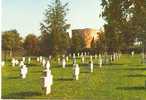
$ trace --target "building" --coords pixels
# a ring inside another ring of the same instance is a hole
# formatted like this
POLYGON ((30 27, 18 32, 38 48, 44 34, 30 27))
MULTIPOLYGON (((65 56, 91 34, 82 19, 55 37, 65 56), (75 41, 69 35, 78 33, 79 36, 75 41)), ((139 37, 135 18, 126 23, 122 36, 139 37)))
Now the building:
POLYGON ((82 36, 85 42, 85 47, 87 48, 91 48, 91 42, 94 40, 95 41, 99 39, 99 34, 100 32, 98 30, 89 28, 84 28, 86 29, 76 29, 72 30, 72 36, 73 38, 74 34, 77 34, 82 36))

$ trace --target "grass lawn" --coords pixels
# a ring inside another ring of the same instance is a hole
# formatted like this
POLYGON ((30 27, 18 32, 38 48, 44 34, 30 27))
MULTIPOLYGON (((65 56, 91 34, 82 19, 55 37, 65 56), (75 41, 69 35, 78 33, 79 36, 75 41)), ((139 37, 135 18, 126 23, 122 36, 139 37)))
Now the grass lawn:
POLYGON ((94 66, 94 72, 92 73, 91 74, 87 65, 83 65, 80 63, 80 59, 78 60, 80 68, 80 72, 79 79, 78 81, 74 80, 72 80, 72 68, 71 61, 69 61, 68 65, 65 70, 60 66, 57 65, 57 62, 53 61, 52 64, 51 68, 53 76, 53 80, 52 93, 47 96, 44 95, 41 86, 41 80, 43 68, 42 67, 39 63, 34 60, 30 63, 32 64, 27 65, 29 70, 27 78, 23 80, 23 79, 20 78, 20 68, 18 67, 12 67, 10 63, 10 61, 7 61, 5 66, 2 69, 2 98, 9 99, 7 98, 16 99, 14 98, 21 99, 30 98, 37 99, 35 98, 41 99, 41 98, 45 99, 49 98, 50 99, 64 99, 68 100, 68 99, 97 100, 145 100, 146 98, 146 90, 145 86, 146 76, 146 65, 142 65, 140 59, 140 55, 136 55, 133 57, 127 55, 123 55, 119 61, 109 65, 105 65, 101 68, 99 68, 98 64, 98 60, 94 60, 95 65, 94 66))

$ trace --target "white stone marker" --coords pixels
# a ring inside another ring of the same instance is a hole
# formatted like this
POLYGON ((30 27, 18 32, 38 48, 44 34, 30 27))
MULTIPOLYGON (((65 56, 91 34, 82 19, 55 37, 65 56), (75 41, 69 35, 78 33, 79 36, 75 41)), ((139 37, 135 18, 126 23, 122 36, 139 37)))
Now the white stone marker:
POLYGON ((24 66, 24 62, 22 61, 20 61, 20 65, 18 66, 23 67, 24 66))
POLYGON ((73 67, 74 65, 73 70, 73 76, 75 80, 79 80, 79 77, 80 69, 78 64, 74 64, 73 67))
POLYGON ((53 83, 53 75, 51 74, 51 70, 45 70, 46 74, 44 78, 43 76, 43 86, 45 89, 45 94, 47 95, 51 93, 51 87, 53 83))
POLYGON ((44 59, 42 59, 42 64, 44 68, 46 64, 46 60, 44 59))
POLYGON ((62 67, 65 68, 66 64, 66 62, 64 58, 62 60, 62 67))
POLYGON ((134 55, 134 51, 131 52, 132 58, 134 55))
POLYGON ((46 69, 49 70, 50 68, 50 61, 48 60, 46 64, 46 69))
POLYGON ((38 56, 37 58, 37 62, 41 61, 40 60, 38 56))
POLYGON ((93 61, 90 61, 89 64, 90 68, 90 72, 93 72, 93 61))
POLYGON ((15 60, 15 64, 18 65, 19 63, 19 61, 17 60, 15 60))
POLYGON ((31 58, 29 56, 28 61, 29 64, 31 62, 31 58))
POLYGON ((22 57, 22 61, 25 62, 25 57, 22 57))
POLYGON ((52 58, 52 56, 49 56, 49 60, 53 59, 52 58))
POLYGON ((85 59, 83 55, 81 59, 82 61, 83 64, 85 61, 85 59))
POLYGON ((90 61, 93 61, 92 56, 91 54, 90 59, 90 61))
POLYGON ((67 55, 66 58, 67 63, 69 59, 67 55))
POLYGON ((94 58, 97 59, 97 54, 95 54, 94 58))
POLYGON ((3 67, 5 65, 5 61, 2 61, 1 63, 1 67, 3 67))
POLYGON ((102 58, 99 58, 99 66, 101 69, 102 66, 102 62, 103 64, 102 58))
POLYGON ((39 59, 40 63, 42 63, 43 57, 41 55, 39 59))
POLYGON ((116 54, 114 52, 113 57, 113 61, 116 61, 116 54))
POLYGON ((73 59, 77 58, 76 57, 74 52, 73 55, 73 59))
POLYGON ((87 54, 85 51, 84 55, 86 56, 87 54))
POLYGON ((25 79, 28 72, 28 67, 27 69, 26 65, 22 65, 24 66, 21 68, 21 75, 22 79, 25 79))
POLYGON ((15 58, 12 58, 12 65, 14 68, 15 64, 15 58))
POLYGON ((60 57, 58 57, 58 63, 60 66, 61 62, 60 57))
POLYGON ((78 52, 78 58, 80 56, 78 52))

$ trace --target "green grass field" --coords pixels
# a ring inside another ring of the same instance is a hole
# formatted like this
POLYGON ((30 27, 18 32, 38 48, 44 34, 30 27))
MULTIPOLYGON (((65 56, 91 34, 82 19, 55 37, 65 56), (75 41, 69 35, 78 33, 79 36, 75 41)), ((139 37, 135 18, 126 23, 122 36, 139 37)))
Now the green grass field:
POLYGON ((2 69, 2 98, 9 99, 7 98, 16 99, 26 99, 27 98, 32 99, 30 98, 37 99, 48 99, 46 98, 53 99, 63 99, 68 100, 68 99, 97 100, 145 100, 146 98, 146 90, 145 86, 146 76, 146 65, 141 65, 140 55, 136 55, 133 57, 127 55, 123 55, 119 61, 109 65, 105 65, 101 68, 99 68, 97 59, 95 62, 94 68, 94 72, 92 73, 91 74, 87 65, 82 65, 78 59, 78 61, 80 65, 80 74, 79 79, 78 81, 74 80, 72 80, 72 68, 71 61, 69 61, 68 65, 65 70, 60 66, 57 65, 57 62, 53 61, 52 64, 51 68, 53 76, 53 80, 52 93, 46 96, 43 93, 43 91, 41 87, 41 81, 40 77, 42 77, 42 71, 43 69, 41 65, 34 60, 30 63, 32 64, 27 65, 29 70, 27 78, 23 80, 23 79, 20 78, 20 68, 18 67, 13 67, 10 65, 10 61, 7 61, 5 66, 2 69))

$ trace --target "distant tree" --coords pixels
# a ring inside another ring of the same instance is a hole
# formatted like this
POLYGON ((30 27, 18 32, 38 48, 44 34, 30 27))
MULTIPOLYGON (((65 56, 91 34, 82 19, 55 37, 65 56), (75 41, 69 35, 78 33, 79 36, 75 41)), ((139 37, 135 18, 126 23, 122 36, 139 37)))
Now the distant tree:
POLYGON ((12 57, 14 52, 15 51, 20 48, 22 47, 22 38, 20 37, 18 32, 16 31, 18 30, 11 30, 3 32, 2 33, 2 49, 6 51, 9 51, 9 56, 12 57))
POLYGON ((98 40, 96 40, 96 42, 94 44, 94 49, 96 53, 104 54, 102 53, 106 52, 106 45, 105 40, 105 36, 104 32, 101 32, 97 35, 100 35, 98 36, 98 40))
POLYGON ((72 52, 75 53, 82 51, 85 47, 85 42, 83 38, 80 34, 76 33, 72 33, 71 46, 72 52))
POLYGON ((38 38, 34 35, 32 34, 28 34, 30 35, 27 35, 24 41, 24 48, 26 51, 28 56, 33 56, 38 55, 39 51, 39 42, 38 38))
POLYGON ((45 17, 46 17, 44 21, 43 22, 42 24, 41 22, 41 29, 42 35, 44 35, 47 37, 41 36, 42 42, 49 42, 44 44, 46 46, 46 50, 47 49, 51 50, 51 54, 56 55, 58 55, 66 53, 69 46, 69 40, 68 42, 69 35, 68 37, 67 29, 69 29, 70 25, 66 23, 67 19, 66 20, 66 16, 68 9, 66 8, 68 4, 62 5, 61 1, 59 0, 53 0, 53 3, 49 4, 48 9, 46 9, 45 17))

